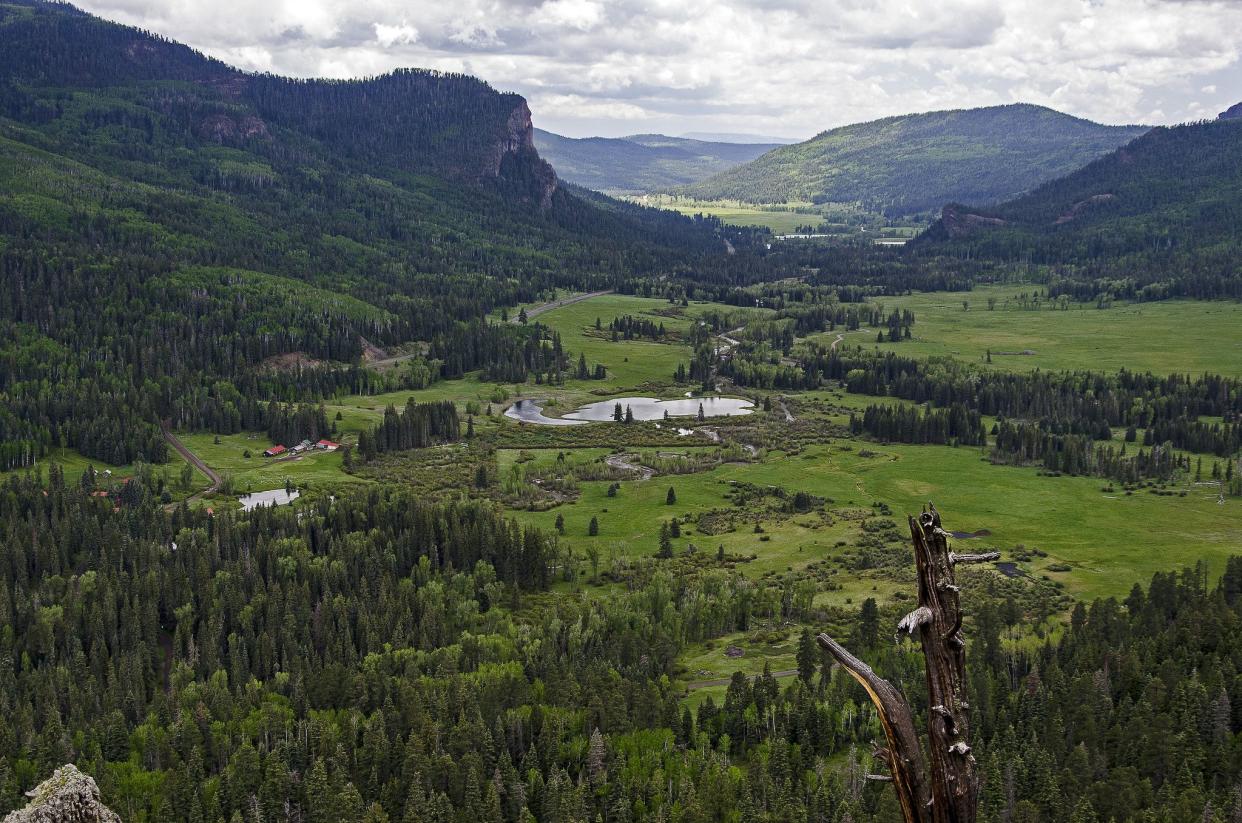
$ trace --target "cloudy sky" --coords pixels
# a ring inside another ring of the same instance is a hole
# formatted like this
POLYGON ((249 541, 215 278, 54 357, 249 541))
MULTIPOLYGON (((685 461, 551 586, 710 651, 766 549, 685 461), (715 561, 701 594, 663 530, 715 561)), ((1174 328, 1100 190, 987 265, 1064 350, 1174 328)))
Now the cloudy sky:
POLYGON ((802 139, 829 127, 900 113, 1027 101, 1108 123, 1169 123, 1209 117, 1242 99, 1242 0, 625 0, 74 0, 88 11, 174 38, 242 68, 297 76, 358 77, 411 65, 469 73, 529 99, 536 125, 571 136, 701 132, 742 132, 802 139))

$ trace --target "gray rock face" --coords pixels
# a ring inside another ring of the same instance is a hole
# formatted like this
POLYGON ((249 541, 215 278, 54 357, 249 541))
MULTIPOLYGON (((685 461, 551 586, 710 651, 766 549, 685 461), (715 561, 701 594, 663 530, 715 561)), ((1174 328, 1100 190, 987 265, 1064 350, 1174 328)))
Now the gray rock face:
POLYGON ((1223 120, 1238 119, 1242 119, 1242 103, 1238 103, 1230 107, 1230 108, 1219 114, 1218 119, 1223 120))
POLYGON ((93 778, 81 772, 71 763, 56 770, 52 776, 26 795, 32 799, 24 809, 12 812, 4 818, 3 823, 121 823, 121 818, 102 804, 99 789, 93 778))

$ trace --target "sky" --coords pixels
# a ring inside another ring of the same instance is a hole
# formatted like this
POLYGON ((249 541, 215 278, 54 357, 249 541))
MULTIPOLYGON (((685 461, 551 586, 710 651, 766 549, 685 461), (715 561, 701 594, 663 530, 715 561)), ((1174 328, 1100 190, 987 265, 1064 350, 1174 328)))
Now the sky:
POLYGON ((536 126, 570 136, 618 136, 637 133, 736 132, 804 139, 828 128, 903 113, 1021 102, 1037 103, 1099 122, 1161 124, 1210 118, 1242 98, 1242 0, 654 0, 74 0, 84 10, 176 39, 240 68, 303 77, 364 77, 406 66, 467 73, 527 97, 536 126))

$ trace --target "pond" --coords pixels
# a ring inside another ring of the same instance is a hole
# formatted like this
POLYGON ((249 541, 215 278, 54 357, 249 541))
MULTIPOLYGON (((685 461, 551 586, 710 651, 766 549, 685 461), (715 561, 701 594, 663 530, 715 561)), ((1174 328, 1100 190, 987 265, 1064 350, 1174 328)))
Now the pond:
POLYGON ((301 495, 296 489, 290 492, 283 488, 271 490, 251 493, 239 497, 243 511, 250 511, 261 506, 273 506, 289 504, 301 495))
POLYGON ((539 424, 564 426, 571 425, 578 425, 588 422, 584 420, 574 420, 543 416, 543 407, 531 400, 519 400, 505 411, 505 416, 522 422, 539 424))
POLYGON ((635 420, 646 421, 663 419, 665 412, 671 417, 696 416, 701 404, 705 417, 734 416, 752 414, 754 404, 742 398, 711 397, 665 400, 642 397, 624 397, 585 405, 564 417, 568 419, 591 421, 612 421, 616 405, 620 404, 623 410, 628 406, 635 420))
POLYGON ((701 405, 705 417, 734 416, 752 414, 754 405, 748 400, 739 398, 711 397, 666 400, 644 397, 623 397, 585 405, 559 419, 542 415, 542 407, 529 400, 519 401, 504 412, 506 417, 520 421, 548 425, 575 425, 590 422, 612 421, 617 403, 623 410, 628 406, 635 420, 643 421, 662 420, 666 412, 671 417, 696 417, 701 405))

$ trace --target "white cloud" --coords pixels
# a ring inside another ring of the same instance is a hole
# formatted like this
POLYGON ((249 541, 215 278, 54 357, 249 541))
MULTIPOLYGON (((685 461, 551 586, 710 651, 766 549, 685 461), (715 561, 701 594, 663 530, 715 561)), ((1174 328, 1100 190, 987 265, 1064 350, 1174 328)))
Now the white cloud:
POLYGON ((528 97, 538 125, 575 134, 627 134, 640 119, 645 129, 667 131, 743 131, 804 137, 832 126, 904 112, 1029 100, 1104 122, 1169 122, 1204 117, 1242 99, 1241 45, 1234 34, 1242 28, 1242 3, 1225 0, 891 0, 452 0, 215 0, 79 0, 87 10, 176 38, 244 68, 307 76, 362 76, 410 65, 467 72, 528 97))
POLYGON ((589 0, 547 0, 535 11, 534 18, 537 22, 554 27, 567 27, 584 31, 590 30, 600 22, 603 16, 603 9, 600 3, 589 0))
POLYGON ((382 47, 388 48, 394 45, 410 45, 418 41, 418 30, 404 21, 398 25, 388 25, 380 23, 374 23, 376 40, 382 47))
POLYGON ((631 121, 647 119, 650 115, 645 109, 637 105, 606 100, 595 100, 572 94, 556 94, 546 95, 535 93, 530 101, 532 109, 536 108, 545 115, 573 120, 610 120, 631 121))

